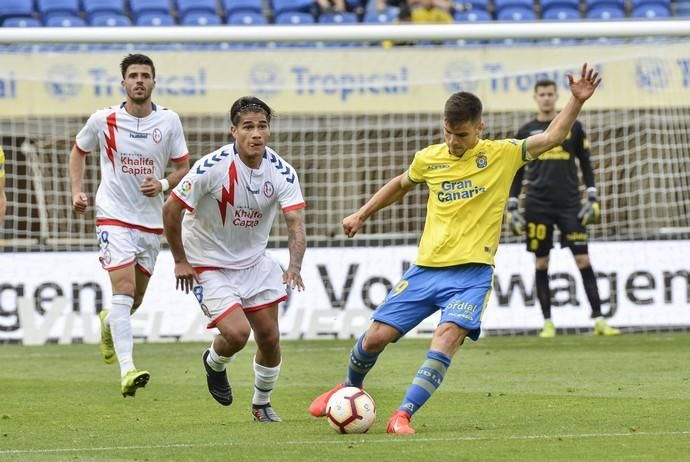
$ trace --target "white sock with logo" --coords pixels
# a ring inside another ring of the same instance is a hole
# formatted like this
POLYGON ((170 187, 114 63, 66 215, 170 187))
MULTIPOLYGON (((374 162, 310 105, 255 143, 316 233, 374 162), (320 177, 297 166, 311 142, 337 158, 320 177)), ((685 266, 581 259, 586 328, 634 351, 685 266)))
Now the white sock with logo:
POLYGON ((133 305, 133 297, 126 295, 117 294, 112 296, 112 306, 108 315, 108 319, 112 335, 115 350, 119 361, 121 372, 121 377, 125 377, 126 373, 135 368, 133 360, 133 337, 130 319, 130 312, 133 305))
POLYGON ((254 359, 253 364, 255 375, 255 383, 252 404, 257 405, 261 405, 269 403, 271 394, 280 372, 281 363, 274 367, 268 367, 257 364, 255 356, 254 359))

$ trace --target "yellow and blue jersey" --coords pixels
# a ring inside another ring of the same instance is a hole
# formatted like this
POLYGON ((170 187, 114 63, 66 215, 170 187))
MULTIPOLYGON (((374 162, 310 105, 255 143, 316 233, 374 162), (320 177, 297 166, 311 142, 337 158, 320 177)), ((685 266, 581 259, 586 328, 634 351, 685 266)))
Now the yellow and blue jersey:
POLYGON ((494 257, 499 241, 504 208, 515 173, 528 161, 524 140, 479 140, 476 146, 459 157, 451 155, 445 143, 430 146, 416 153, 415 157, 407 172, 408 178, 414 183, 425 183, 429 189, 425 227, 421 238, 416 265, 428 267, 445 267, 471 263, 494 264, 494 257))
POLYGON ((5 155, 3 150, 1 146, 0 149, 0 178, 3 178, 5 175, 5 155))

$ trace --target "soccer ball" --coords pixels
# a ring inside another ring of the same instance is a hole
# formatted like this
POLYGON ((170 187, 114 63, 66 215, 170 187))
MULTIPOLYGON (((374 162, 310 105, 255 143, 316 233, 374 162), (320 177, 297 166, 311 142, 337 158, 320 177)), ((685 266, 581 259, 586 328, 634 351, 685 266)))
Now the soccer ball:
POLYGON ((346 387, 339 390, 332 395, 327 404, 327 410, 326 414, 328 422, 333 429, 340 433, 365 433, 370 428, 374 421, 376 414, 375 403, 369 394, 360 388, 354 387, 346 387))

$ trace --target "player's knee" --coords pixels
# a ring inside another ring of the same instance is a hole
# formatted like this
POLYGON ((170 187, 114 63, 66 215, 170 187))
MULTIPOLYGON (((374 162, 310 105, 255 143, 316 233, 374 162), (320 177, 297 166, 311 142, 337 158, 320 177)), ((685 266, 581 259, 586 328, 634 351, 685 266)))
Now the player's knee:
POLYGON ((579 255, 575 255, 575 259, 578 269, 584 269, 592 265, 588 254, 577 254, 579 255))
POLYGON ((254 337, 257 344, 261 349, 273 349, 277 347, 279 343, 280 337, 280 333, 276 325, 276 328, 266 329, 254 332, 254 337))
POLYGON ((244 348, 248 341, 250 333, 250 327, 248 324, 245 326, 235 326, 231 329, 224 329, 221 331, 221 335, 227 344, 237 350, 244 348))
POLYGON ((549 262, 549 257, 547 256, 537 256, 535 260, 535 266, 536 270, 543 271, 548 270, 549 262))

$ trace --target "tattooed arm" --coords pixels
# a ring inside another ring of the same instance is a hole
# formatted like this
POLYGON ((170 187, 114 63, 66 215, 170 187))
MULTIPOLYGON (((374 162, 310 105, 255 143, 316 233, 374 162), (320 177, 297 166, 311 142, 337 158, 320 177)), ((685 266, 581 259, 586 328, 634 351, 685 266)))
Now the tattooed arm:
POLYGON ((304 209, 298 209, 289 211, 284 213, 284 217, 287 225, 288 233, 288 246, 290 257, 290 263, 283 275, 283 282, 293 289, 296 287, 300 291, 304 289, 304 285, 300 273, 302 262, 306 247, 306 237, 304 225, 304 209))

